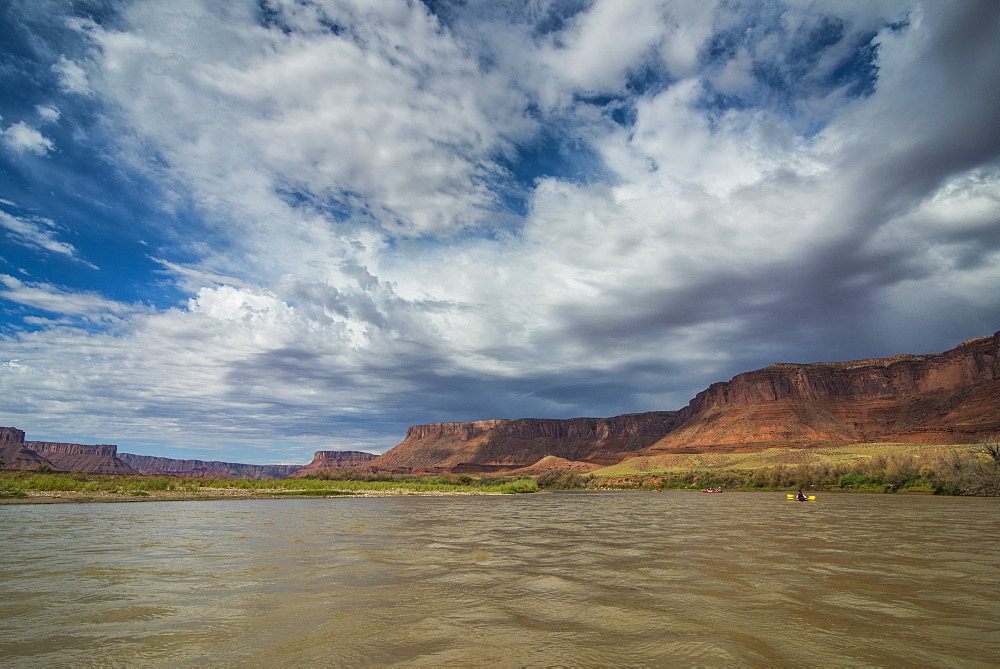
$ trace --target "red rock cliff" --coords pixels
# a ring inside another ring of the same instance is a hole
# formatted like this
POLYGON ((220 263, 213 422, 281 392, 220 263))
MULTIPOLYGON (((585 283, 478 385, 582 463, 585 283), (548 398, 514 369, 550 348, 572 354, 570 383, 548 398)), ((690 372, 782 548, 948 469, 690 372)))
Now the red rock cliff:
POLYGON ((438 423, 410 427, 403 442, 370 463, 371 467, 382 470, 407 472, 440 471, 484 472, 530 466, 547 456, 599 464, 611 464, 655 442, 677 425, 677 412, 649 412, 605 418, 487 420, 463 423, 438 423))
POLYGON ((259 465, 210 461, 174 459, 161 457, 137 455, 124 453, 118 456, 139 473, 146 475, 167 475, 222 478, 247 478, 254 479, 275 478, 279 479, 289 477, 300 469, 301 465, 259 465))
POLYGON ((117 457, 117 445, 85 445, 69 443, 29 441, 24 445, 48 460, 56 470, 112 474, 136 474, 135 470, 117 457))
POLYGON ((355 451, 316 451, 312 462, 293 473, 292 478, 299 478, 309 475, 315 475, 324 470, 347 468, 356 468, 368 465, 376 456, 370 453, 355 451))
POLYGON ((47 466, 56 468, 50 461, 25 446, 24 440, 25 436, 24 431, 11 427, 0 427, 0 459, 3 463, 0 468, 15 470, 26 470, 35 469, 40 466, 47 466))
POLYGON ((889 358, 836 363, 780 364, 738 375, 728 382, 716 383, 697 395, 681 412, 684 424, 650 448, 650 452, 725 446, 815 445, 861 441, 904 441, 928 443, 966 443, 1000 429, 1000 333, 968 341, 942 354, 900 355, 889 358))
POLYGON ((16 428, 10 427, 0 427, 0 444, 23 444, 25 440, 25 432, 16 428))
POLYGON ((527 467, 547 456, 607 465, 636 454, 646 455, 674 451, 697 452, 714 449, 760 449, 772 446, 804 446, 867 441, 894 441, 949 444, 974 442, 984 435, 1000 431, 1000 332, 990 337, 975 338, 943 353, 835 363, 778 364, 736 376, 731 381, 712 384, 680 411, 632 414, 606 419, 585 418, 566 420, 534 419, 496 420, 420 425, 409 428, 403 442, 370 464, 380 470, 424 472, 445 471, 485 472, 527 467))

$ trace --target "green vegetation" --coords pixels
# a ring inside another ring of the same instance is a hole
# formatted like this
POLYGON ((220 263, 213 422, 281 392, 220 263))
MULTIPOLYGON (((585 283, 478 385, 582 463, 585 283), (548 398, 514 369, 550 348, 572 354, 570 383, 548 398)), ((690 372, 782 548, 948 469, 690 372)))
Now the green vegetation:
POLYGON ((268 491, 264 493, 273 496, 325 496, 356 495, 357 493, 353 491, 337 490, 317 490, 307 489, 305 490, 290 490, 268 491))
POLYGON ((0 497, 25 497, 25 491, 121 494, 137 497, 148 497, 153 492, 188 494, 193 498, 233 491, 272 496, 331 496, 369 493, 382 494, 431 494, 435 493, 510 494, 537 492, 539 488, 534 480, 503 477, 476 478, 450 475, 423 477, 378 476, 346 474, 345 478, 261 479, 229 479, 186 477, 11 471, 0 471, 0 497))
POLYGON ((534 480, 528 479, 522 479, 504 484, 500 487, 500 492, 509 494, 530 493, 538 492, 540 488, 534 480))
POLYGON ((981 445, 931 446, 908 444, 861 444, 848 447, 816 449, 774 449, 750 454, 709 454, 659 457, 661 465, 667 457, 681 457, 702 465, 696 468, 682 470, 673 462, 661 472, 654 468, 656 458, 635 458, 647 461, 633 464, 633 460, 595 472, 592 486, 653 489, 718 487, 730 489, 765 490, 809 489, 848 490, 874 492, 894 492, 905 491, 955 495, 1000 496, 1000 448, 994 448, 996 440, 985 440, 981 445))
POLYGON ((72 495, 73 499, 92 499, 126 495, 136 497, 155 497, 152 493, 186 496, 195 499, 238 494, 281 497, 298 496, 390 495, 452 493, 489 494, 535 493, 544 490, 593 489, 633 489, 654 490, 715 488, 753 490, 783 490, 796 489, 880 492, 918 492, 955 495, 1000 496, 1000 441, 990 437, 977 446, 965 445, 948 447, 907 444, 872 444, 810 449, 770 449, 756 453, 676 455, 638 458, 588 474, 569 471, 547 471, 531 477, 447 475, 428 476, 377 474, 346 469, 328 470, 303 479, 227 479, 188 477, 86 474, 43 471, 0 471, 0 499, 25 498, 27 491, 85 493, 88 497, 72 495))
POLYGON ((561 471, 554 470, 544 472, 536 476, 535 481, 540 488, 557 490, 578 489, 587 488, 591 482, 592 476, 585 474, 581 474, 577 472, 561 471))
POLYGON ((915 455, 944 448, 971 449, 970 445, 945 446, 901 443, 863 443, 850 445, 802 448, 773 448, 747 453, 722 453, 670 454, 655 456, 631 458, 621 463, 593 472, 598 477, 672 474, 680 474, 699 470, 710 471, 735 470, 745 471, 771 467, 819 464, 838 465, 873 457, 906 454, 915 455))

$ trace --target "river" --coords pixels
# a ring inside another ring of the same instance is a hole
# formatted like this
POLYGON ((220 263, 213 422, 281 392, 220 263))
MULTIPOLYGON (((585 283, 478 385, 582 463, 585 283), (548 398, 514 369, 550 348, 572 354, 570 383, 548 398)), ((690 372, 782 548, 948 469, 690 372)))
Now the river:
POLYGON ((859 665, 996 667, 1000 659, 1000 499, 822 493, 818 502, 787 502, 783 493, 568 492, 527 495, 93 504, 0 506, 0 666, 103 665, 328 666, 419 665, 624 665, 689 666, 859 665))

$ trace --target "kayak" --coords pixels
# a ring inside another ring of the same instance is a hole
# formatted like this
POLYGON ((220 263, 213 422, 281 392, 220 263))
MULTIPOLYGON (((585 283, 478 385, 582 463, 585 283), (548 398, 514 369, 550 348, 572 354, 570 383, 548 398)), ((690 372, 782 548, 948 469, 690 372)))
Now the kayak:
POLYGON ((806 500, 796 500, 796 496, 793 494, 787 494, 786 496, 788 500, 795 501, 816 501, 816 496, 814 495, 807 496, 806 500))
POLYGON ((706 493, 722 493, 723 491, 722 489, 718 488, 711 488, 707 489, 702 489, 701 492, 706 493))

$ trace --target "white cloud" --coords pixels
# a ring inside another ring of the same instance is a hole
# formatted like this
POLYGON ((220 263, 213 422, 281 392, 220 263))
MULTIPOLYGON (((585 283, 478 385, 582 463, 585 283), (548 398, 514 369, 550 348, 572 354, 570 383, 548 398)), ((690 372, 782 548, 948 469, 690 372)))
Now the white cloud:
POLYGON ((43 156, 54 148, 52 141, 43 136, 40 132, 22 121, 8 127, 0 133, 4 143, 11 149, 19 153, 28 152, 43 156))
POLYGON ((697 71, 699 54, 708 38, 713 34, 715 13, 719 2, 714 1, 677 3, 670 7, 666 24, 666 35, 660 48, 660 54, 671 75, 679 79, 687 78, 697 71))
MULTIPOLYGON (((23 387, 23 411, 86 425, 92 415, 112 416, 124 430, 247 438, 263 433, 304 439, 333 433, 338 446, 383 450, 403 436, 394 423, 678 408, 708 383, 753 366, 789 358, 865 357, 880 328, 922 330, 938 311, 979 313, 973 327, 990 321, 989 299, 1000 290, 995 231, 1000 195, 989 89, 996 66, 996 41, 980 34, 958 56, 948 47, 970 33, 964 7, 854 4, 842 12, 852 39, 912 9, 909 29, 879 32, 878 82, 870 97, 851 96, 840 86, 764 91, 754 68, 768 66, 787 77, 791 60, 780 30, 808 33, 816 14, 798 5, 762 18, 743 4, 598 2, 551 32, 538 29, 555 5, 531 3, 524 20, 489 2, 456 6, 454 23, 438 22, 417 2, 272 3, 285 30, 256 23, 253 5, 170 1, 130 5, 112 28, 87 27, 95 49, 83 68, 66 59, 58 65, 66 89, 89 93, 106 107, 105 126, 117 131, 120 168, 138 168, 161 184, 185 222, 192 208, 199 227, 178 231, 179 248, 156 248, 164 272, 190 298, 173 309, 145 310, 82 292, 5 277, 0 297, 61 316, 31 321, 39 331, 3 341, 19 365, 4 391, 23 387), (583 176, 537 167, 535 180, 518 182, 501 166, 531 152, 539 128, 565 139, 598 166, 583 176), (706 61, 706 43, 730 28, 744 40, 725 63, 706 61), (627 90, 626 76, 647 66, 670 75, 647 91, 627 90), (601 92, 631 114, 625 122, 589 98, 601 92), (708 99, 712 89, 748 98, 725 109, 708 99), (511 193, 527 208, 522 217, 500 206, 511 193), (79 328, 83 323, 113 322, 113 335, 79 328)), ((0 224, 20 242, 75 257, 75 248, 57 240, 53 221, 2 216, 0 224)), ((843 44, 815 58, 815 81, 829 77, 849 53, 843 44)))
MULTIPOLYGON (((35 248, 70 257, 85 264, 92 269, 98 269, 94 265, 80 258, 76 249, 73 245, 60 241, 56 237, 58 227, 56 223, 50 219, 35 216, 29 217, 19 217, 0 210, 0 227, 7 232, 7 237, 16 243, 32 248, 35 248)), ((10 206, 14 206, 13 202, 3 201, 10 206)))
POLYGON ((119 317, 135 311, 134 307, 106 299, 96 294, 75 292, 40 282, 26 282, 8 275, 0 275, 0 282, 5 288, 0 291, 0 297, 18 303, 54 313, 83 318, 94 321, 115 320, 119 317))
POLYGON ((85 95, 90 93, 90 87, 86 71, 80 65, 62 55, 58 62, 52 66, 52 70, 58 75, 61 88, 65 91, 85 95))
POLYGON ((52 105, 38 105, 36 110, 42 120, 48 122, 57 122, 61 115, 60 109, 52 105))
POLYGON ((588 12, 578 15, 568 29, 558 34, 554 44, 542 50, 540 56, 551 69, 552 74, 568 81, 572 89, 588 93, 614 92, 623 89, 629 70, 642 63, 663 39, 665 15, 659 5, 641 0, 602 0, 595 3, 588 12))
POLYGON ((321 25, 302 7, 286 7, 296 25, 318 32, 286 35, 277 30, 264 31, 241 12, 227 14, 187 1, 165 14, 148 5, 129 9, 131 31, 92 30, 99 47, 100 93, 117 107, 124 122, 135 127, 163 153, 173 172, 207 211, 223 197, 227 205, 244 200, 247 220, 298 217, 279 196, 281 190, 309 205, 324 206, 331 198, 355 204, 362 216, 373 217, 392 233, 446 235, 480 224, 497 201, 485 184, 496 175, 489 158, 530 125, 522 116, 520 96, 481 71, 426 15, 419 4, 384 2, 360 12, 336 3, 326 6, 330 19, 348 24, 351 34, 336 36, 319 32, 321 25), (198 25, 215 26, 211 31, 174 31, 178 13, 198 25))

